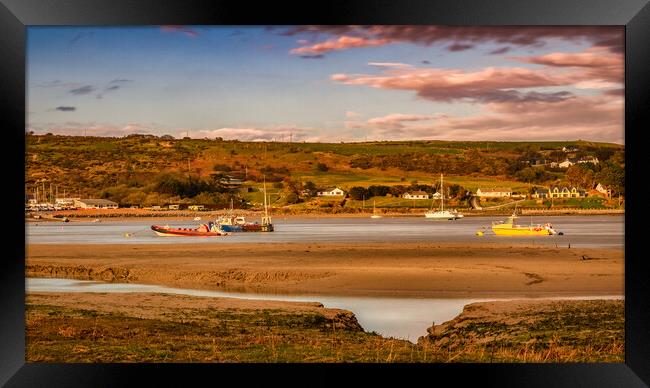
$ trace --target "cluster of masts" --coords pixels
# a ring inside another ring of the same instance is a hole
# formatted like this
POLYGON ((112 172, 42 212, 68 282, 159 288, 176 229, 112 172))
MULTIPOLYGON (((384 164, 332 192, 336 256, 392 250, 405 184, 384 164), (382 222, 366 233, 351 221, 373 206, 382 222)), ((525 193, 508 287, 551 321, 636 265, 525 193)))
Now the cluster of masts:
MULTIPOLYGON (((46 189, 45 182, 43 180, 40 188, 37 184, 32 190, 33 202, 40 204, 55 204, 59 198, 68 198, 67 195, 68 194, 67 190, 63 189, 63 197, 59 197, 58 185, 49 183, 49 188, 46 189)), ((80 193, 78 193, 78 198, 80 198, 80 193)))

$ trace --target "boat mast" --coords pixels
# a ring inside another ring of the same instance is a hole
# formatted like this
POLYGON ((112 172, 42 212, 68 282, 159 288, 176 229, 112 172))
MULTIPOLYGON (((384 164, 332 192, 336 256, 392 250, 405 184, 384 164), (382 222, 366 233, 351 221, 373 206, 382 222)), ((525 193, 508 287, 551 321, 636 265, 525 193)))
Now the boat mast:
POLYGON ((267 195, 265 183, 265 178, 264 176, 264 181, 263 185, 264 189, 264 203, 265 217, 268 217, 267 202, 267 195))
POLYGON ((440 211, 444 211, 444 193, 443 178, 443 174, 441 173, 440 185, 441 193, 441 207, 440 211))

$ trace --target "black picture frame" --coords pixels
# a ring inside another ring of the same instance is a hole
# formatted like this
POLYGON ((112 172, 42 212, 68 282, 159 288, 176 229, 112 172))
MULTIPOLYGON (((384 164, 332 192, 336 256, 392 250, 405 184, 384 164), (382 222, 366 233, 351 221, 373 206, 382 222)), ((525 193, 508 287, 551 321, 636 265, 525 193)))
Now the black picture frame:
POLYGON ((284 385, 323 385, 348 384, 351 380, 341 380, 340 372, 350 373, 366 386, 378 382, 403 384, 417 376, 435 384, 444 378, 461 385, 469 383, 504 387, 597 386, 641 387, 650 384, 650 312, 648 271, 642 243, 642 221, 648 219, 641 181, 643 172, 644 124, 650 112, 650 0, 632 0, 616 2, 605 0, 506 0, 406 1, 368 0, 291 3, 265 2, 255 3, 227 1, 81 0, 0 0, 0 116, 3 122, 5 181, 4 222, 5 252, 0 262, 0 349, 0 383, 9 386, 124 386, 138 381, 151 385, 185 385, 201 377, 210 385, 223 384, 231 378, 246 385, 278 382, 284 385), (17 168, 25 153, 25 49, 26 27, 34 25, 173 25, 216 24, 282 25, 295 24, 419 24, 454 25, 624 25, 626 30, 625 87, 626 198, 628 212, 625 218, 625 364, 489 364, 379 365, 253 365, 161 364, 25 364, 24 285, 25 232, 18 225, 24 225, 24 174, 17 168))

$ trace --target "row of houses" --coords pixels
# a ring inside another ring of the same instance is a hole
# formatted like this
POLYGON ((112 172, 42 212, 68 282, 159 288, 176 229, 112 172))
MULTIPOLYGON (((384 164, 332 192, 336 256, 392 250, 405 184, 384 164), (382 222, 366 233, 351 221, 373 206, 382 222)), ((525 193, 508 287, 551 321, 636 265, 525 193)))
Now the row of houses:
POLYGON ((29 198, 26 205, 26 208, 33 211, 38 210, 57 210, 80 209, 116 209, 119 207, 118 203, 105 199, 93 199, 71 198, 56 198, 54 203, 38 203, 34 198, 29 198))
POLYGON ((531 196, 533 198, 545 199, 546 198, 582 198, 586 197, 586 191, 580 188, 573 186, 552 186, 548 188, 535 188, 531 196))
MULTIPOLYGON (((543 187, 534 189, 530 197, 538 199, 551 198, 583 198, 588 195, 587 191, 581 188, 574 186, 556 186, 555 185, 547 188, 543 187)), ((494 188, 478 188, 475 195, 484 198, 500 198, 523 197, 526 195, 514 193, 511 188, 503 187, 498 187, 494 188)), ((414 200, 440 199, 442 195, 437 192, 431 195, 423 191, 413 191, 402 194, 402 198, 414 200)), ((339 188, 333 188, 328 190, 318 192, 318 196, 344 196, 346 192, 339 188)), ((607 196, 611 196, 611 191, 599 183, 594 190, 599 193, 607 196)))
POLYGON ((551 186, 548 188, 536 188, 531 195, 532 198, 537 198, 541 199, 546 198, 583 198, 591 194, 600 195, 607 197, 611 197, 611 190, 603 185, 598 183, 592 191, 587 191, 581 188, 573 186, 551 186))
MULTIPOLYGON (((513 191, 509 188, 479 188, 476 193, 477 196, 482 197, 513 197, 513 191)), ((442 197, 441 193, 437 192, 431 195, 423 191, 411 191, 403 194, 401 198, 415 200, 438 199, 442 197)), ((341 196, 345 195, 345 191, 337 187, 335 188, 329 188, 317 192, 317 196, 341 196)))
MULTIPOLYGON (((439 199, 442 195, 439 193, 435 193, 431 195, 423 191, 419 190, 415 191, 407 192, 402 195, 402 198, 407 199, 418 200, 435 199, 439 199)), ((345 191, 337 187, 330 187, 317 191, 317 196, 325 197, 334 196, 343 196, 347 193, 345 191)))
POLYGON ((527 161, 528 164, 535 167, 548 166, 552 168, 567 168, 573 165, 583 163, 591 163, 596 165, 599 164, 598 158, 594 156, 584 156, 579 158, 567 158, 561 162, 556 162, 546 158, 532 158, 527 161))

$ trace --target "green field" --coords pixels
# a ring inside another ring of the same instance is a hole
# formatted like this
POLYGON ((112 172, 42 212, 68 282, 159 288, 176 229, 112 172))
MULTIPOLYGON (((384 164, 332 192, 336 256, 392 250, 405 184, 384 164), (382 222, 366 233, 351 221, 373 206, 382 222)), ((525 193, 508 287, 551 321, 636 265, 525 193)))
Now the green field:
MULTIPOLYGON (((421 185, 437 185, 442 171, 446 185, 459 185, 464 190, 475 191, 479 188, 509 187, 516 192, 527 193, 532 185, 565 184, 565 174, 561 171, 547 171, 541 176, 534 176, 532 181, 519 173, 526 166, 521 163, 532 155, 558 153, 564 145, 577 145, 593 152, 606 152, 618 166, 624 167, 624 147, 620 145, 577 141, 561 142, 492 142, 412 141, 349 143, 314 143, 248 142, 201 139, 168 139, 146 134, 119 138, 43 135, 27 135, 25 194, 33 194, 38 187, 42 195, 44 188, 49 197, 65 192, 79 197, 106 198, 125 206, 149 206, 176 203, 229 207, 231 199, 238 203, 262 203, 262 195, 257 192, 237 192, 219 189, 219 177, 236 174, 245 180, 245 187, 261 188, 264 178, 270 191, 274 181, 294 182, 299 186, 311 181, 319 188, 338 186, 346 191, 356 186, 409 186, 415 182, 421 185), (163 187, 161 181, 169 183, 163 187)), ((286 189, 274 189, 273 206, 285 206, 286 189)), ((393 201, 384 203, 388 207, 402 207, 393 201)), ((583 206, 600 206, 596 203, 583 206)))

